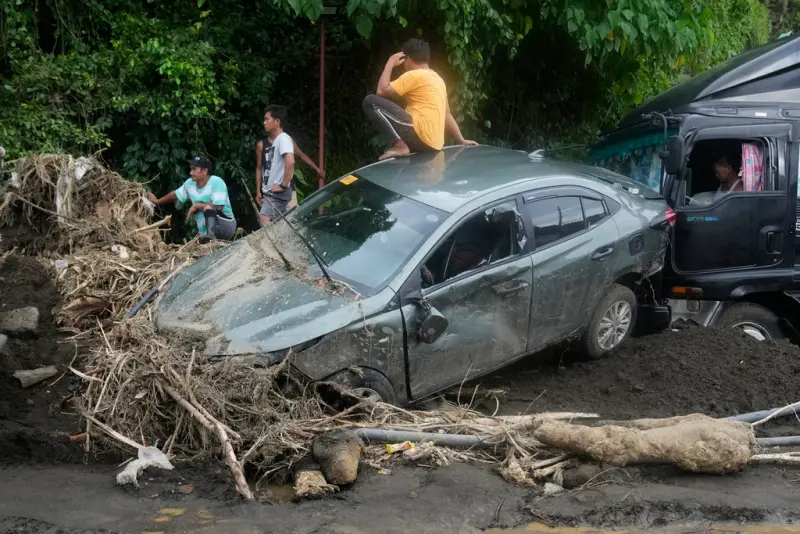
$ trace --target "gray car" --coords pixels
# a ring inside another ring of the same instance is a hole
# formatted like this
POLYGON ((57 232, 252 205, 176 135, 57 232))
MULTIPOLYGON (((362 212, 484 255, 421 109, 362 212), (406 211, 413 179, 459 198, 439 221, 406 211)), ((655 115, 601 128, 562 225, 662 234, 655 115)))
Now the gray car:
POLYGON ((661 271, 672 214, 663 199, 653 191, 607 170, 545 159, 517 151, 482 147, 449 147, 439 152, 389 160, 363 167, 315 192, 279 221, 204 258, 176 277, 155 309, 158 329, 201 338, 208 357, 236 356, 251 363, 272 364, 289 357, 292 365, 313 380, 331 380, 351 387, 364 396, 403 405, 566 340, 577 340, 587 355, 596 359, 617 346, 632 332, 642 300, 635 293, 644 280, 661 271))

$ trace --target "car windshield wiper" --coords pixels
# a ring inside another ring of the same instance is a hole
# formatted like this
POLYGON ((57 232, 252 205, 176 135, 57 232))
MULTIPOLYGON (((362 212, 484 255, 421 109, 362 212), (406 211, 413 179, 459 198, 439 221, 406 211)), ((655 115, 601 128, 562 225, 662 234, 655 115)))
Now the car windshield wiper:
POLYGON ((285 266, 288 271, 292 271, 293 267, 289 261, 284 254, 280 250, 275 242, 270 235, 268 231, 266 231, 265 234, 267 238, 283 262, 285 266))
POLYGON ((319 266, 324 276, 329 283, 333 286, 333 280, 326 269, 327 265, 325 261, 313 247, 292 224, 291 225, 285 216, 280 219, 287 224, 306 246, 309 250, 319 266))

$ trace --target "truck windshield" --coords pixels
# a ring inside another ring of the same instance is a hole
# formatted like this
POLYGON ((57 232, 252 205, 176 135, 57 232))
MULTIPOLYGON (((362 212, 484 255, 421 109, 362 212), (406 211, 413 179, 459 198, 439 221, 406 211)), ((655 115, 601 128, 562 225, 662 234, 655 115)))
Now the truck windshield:
MULTIPOLYGON (((663 146, 664 136, 663 131, 634 136, 629 138, 608 143, 601 142, 593 148, 588 157, 586 163, 613 171, 623 175, 661 194, 662 162, 658 155, 663 146)), ((675 135, 676 131, 668 132, 668 136, 675 135)))

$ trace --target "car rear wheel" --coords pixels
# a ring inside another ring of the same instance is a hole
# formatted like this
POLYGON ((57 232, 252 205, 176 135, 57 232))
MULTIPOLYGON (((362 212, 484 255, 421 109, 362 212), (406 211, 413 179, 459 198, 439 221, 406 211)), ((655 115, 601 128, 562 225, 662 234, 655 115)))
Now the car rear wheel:
POLYGON ((355 395, 368 401, 395 404, 396 400, 395 393, 390 381, 381 373, 373 369, 367 368, 360 368, 358 372, 350 370, 344 370, 330 377, 327 381, 335 383, 350 389, 355 395))
POLYGON ((637 310, 637 302, 636 297, 632 290, 616 283, 600 301, 595 310, 582 340, 582 348, 585 355, 592 359, 599 359, 618 346, 631 335, 635 323, 637 310))
POLYGON ((779 317, 765 307, 754 303, 737 303, 732 305, 725 311, 717 322, 717 325, 723 328, 734 328, 739 330, 759 341, 766 341, 782 339, 787 337, 780 325, 779 317))

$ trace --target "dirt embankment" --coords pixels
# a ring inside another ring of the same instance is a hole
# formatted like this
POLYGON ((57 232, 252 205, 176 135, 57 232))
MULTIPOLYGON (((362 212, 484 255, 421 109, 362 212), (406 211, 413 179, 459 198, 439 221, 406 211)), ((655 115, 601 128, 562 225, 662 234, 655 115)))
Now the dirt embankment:
POLYGON ((7 342, 0 352, 0 447, 3 451, 2 462, 29 461, 40 463, 80 462, 83 456, 80 446, 69 441, 68 435, 78 431, 78 419, 60 404, 68 392, 70 376, 51 378, 29 389, 22 389, 17 379, 13 377, 14 372, 49 365, 63 366, 69 364, 76 353, 76 344, 66 341, 66 335, 58 330, 53 319, 53 312, 60 299, 48 269, 30 256, 10 255, 0 262, 0 313, 35 305, 39 312, 38 328, 33 332, 17 335, 9 335, 7 342))
POLYGON ((693 328, 675 332, 666 332, 633 340, 605 359, 598 361, 563 360, 562 366, 545 363, 533 356, 482 381, 487 387, 508 387, 510 401, 503 409, 507 411, 529 411, 568 410, 596 412, 605 418, 663 417, 697 412, 719 417, 782 406, 800 400, 800 348, 785 342, 759 342, 739 331, 698 328, 693 328))

